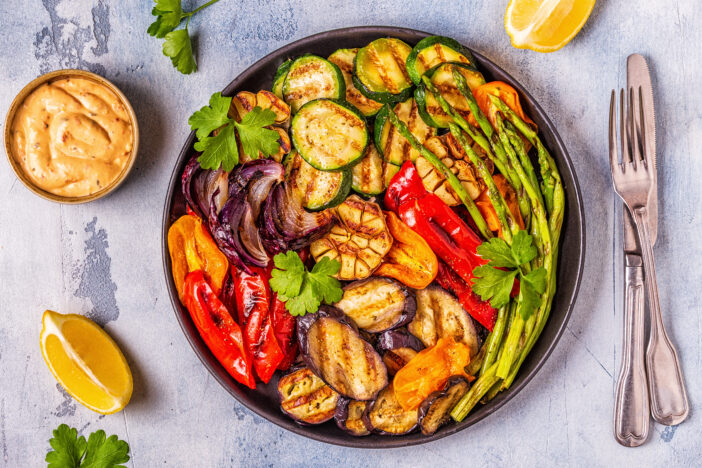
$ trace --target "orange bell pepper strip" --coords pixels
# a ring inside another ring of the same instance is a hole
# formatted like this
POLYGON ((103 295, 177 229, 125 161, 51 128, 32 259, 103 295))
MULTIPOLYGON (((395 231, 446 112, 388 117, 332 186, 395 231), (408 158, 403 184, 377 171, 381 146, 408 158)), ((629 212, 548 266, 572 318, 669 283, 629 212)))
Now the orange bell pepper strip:
POLYGON ((470 360, 470 351, 467 345, 455 341, 453 337, 439 338, 435 345, 421 351, 396 373, 393 382, 394 391, 398 403, 406 410, 412 410, 417 408, 432 392, 442 389, 449 378, 456 375, 462 375, 470 380, 474 379, 464 371, 470 360))
MULTIPOLYGON (((524 112, 521 106, 518 93, 514 88, 506 83, 499 81, 494 81, 482 85, 474 89, 473 93, 477 102, 478 106, 487 117, 495 128, 495 116, 498 111, 492 104, 489 99, 488 95, 494 95, 500 98, 503 102, 526 122, 531 127, 536 130, 537 126, 524 112)), ((469 123, 477 127, 478 125, 472 113, 469 117, 469 123)))
MULTIPOLYGON (((507 203, 513 218, 514 218, 521 230, 525 229, 525 225, 518 206, 517 197, 514 190, 503 175, 499 174, 493 177, 495 184, 507 203)), ((487 189, 480 194, 480 195, 475 201, 476 205, 486 221, 490 230, 498 233, 499 238, 503 238, 502 230, 496 213, 487 193, 487 189)))
POLYGON ((228 262, 225 256, 219 249, 207 231, 200 218, 194 215, 186 214, 173 223, 169 229, 167 238, 172 267, 172 272, 176 288, 180 299, 184 300, 183 292, 186 275, 191 271, 202 270, 208 283, 218 297, 228 272, 228 262))
POLYGON ((374 274, 393 278, 414 289, 422 289, 428 286, 436 277, 438 270, 438 259, 425 240, 408 226, 393 212, 385 211, 385 218, 390 233, 394 239, 393 245, 384 258, 383 262, 374 274))

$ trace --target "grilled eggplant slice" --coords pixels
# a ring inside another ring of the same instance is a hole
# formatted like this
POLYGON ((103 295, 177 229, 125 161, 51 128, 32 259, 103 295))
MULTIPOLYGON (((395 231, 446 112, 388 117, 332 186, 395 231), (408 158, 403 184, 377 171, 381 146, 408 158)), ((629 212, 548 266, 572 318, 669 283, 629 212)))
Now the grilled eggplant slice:
POLYGON ((376 433, 388 435, 403 435, 411 432, 418 426, 419 409, 409 410, 404 410, 395 397, 394 389, 391 382, 378 396, 373 402, 369 403, 363 416, 366 426, 376 433))
POLYGON ((363 157, 367 145, 370 139, 365 121, 360 112, 345 102, 327 99, 319 99, 306 103, 292 119, 292 140, 296 149, 307 162, 317 169, 325 171, 339 171, 350 167, 356 163, 363 157))
POLYGON ((449 421, 451 411, 461 398, 468 392, 470 385, 468 381, 462 376, 452 376, 446 383, 442 389, 432 393, 422 402, 419 408, 419 423, 421 431, 424 435, 429 435, 433 434, 443 425, 449 421))
POLYGON ((333 390, 308 368, 304 367, 286 375, 279 380, 277 389, 281 402, 281 409, 298 423, 305 424, 319 424, 330 420, 335 414, 340 395, 333 390))
POLYGON ((334 305, 344 312, 359 328, 372 333, 376 333, 399 327, 411 321, 414 317, 416 309, 416 301, 413 292, 397 281, 383 277, 372 277, 367 279, 354 282, 345 286, 342 299, 334 305))
POLYGON ((453 39, 447 37, 437 36, 431 36, 423 39, 417 43, 408 57, 406 64, 407 71, 414 84, 420 84, 422 75, 428 70, 437 65, 446 62, 455 62, 476 65, 475 59, 469 50, 453 39))
POLYGON ((323 257, 339 260, 342 265, 337 275, 338 279, 347 281, 368 278, 380 264, 392 245, 393 239, 389 232, 383 213, 378 204, 363 200, 356 195, 351 195, 335 209, 338 221, 327 234, 310 245, 310 252, 317 262, 323 257))
MULTIPOLYGON (((384 108, 377 114, 374 126, 374 137, 376 146, 379 152, 387 162, 400 166, 406 161, 415 161, 419 156, 419 152, 413 148, 409 142, 401 135, 390 122, 388 118, 387 110, 384 108)), ((419 115, 415 99, 411 98, 403 102, 396 104, 393 110, 397 115, 408 127, 410 131, 422 145, 430 137, 436 135, 436 129, 427 125, 419 115)))
POLYGON ((372 400, 388 383, 387 370, 380 356, 371 345, 362 339, 352 323, 347 322, 343 313, 333 307, 323 306, 318 313, 312 315, 308 314, 298 319, 297 330, 301 352, 307 365, 331 387, 344 396, 357 400, 372 400))
POLYGON ((401 348, 408 348, 417 352, 422 350, 424 346, 422 342, 404 328, 389 330, 378 335, 378 339, 376 345, 378 349, 382 351, 393 350, 401 348))
POLYGON ((324 58, 313 55, 305 55, 293 61, 286 75, 282 91, 284 100, 290 105, 293 115, 305 104, 310 101, 321 98, 344 99, 345 95, 345 84, 343 75, 338 67, 324 58))
POLYGON ((405 100, 410 97, 413 85, 405 67, 406 61, 412 49, 404 42, 395 38, 380 38, 370 43, 358 51, 354 61, 353 84, 360 92, 368 98, 383 103, 391 103, 405 100))
POLYGON ((376 114, 381 109, 382 104, 366 97, 357 90, 353 84, 352 78, 354 62, 358 49, 339 49, 329 56, 328 60, 338 66, 344 77, 346 88, 346 101, 358 108, 365 117, 370 117, 376 114))
POLYGON ((469 315, 454 296, 439 286, 433 285, 421 290, 416 291, 417 307, 415 318, 408 326, 408 330, 427 347, 435 345, 439 337, 452 337, 457 342, 461 342, 469 346, 471 357, 479 352, 479 340, 475 324, 469 315))
POLYGON ((419 353, 413 349, 408 347, 406 348, 398 348, 386 351, 383 354, 383 360, 388 370, 389 375, 393 376, 413 358, 419 353))
POLYGON ((338 402, 334 418, 338 427, 345 432, 353 436, 364 436, 370 434, 370 431, 363 420, 363 415, 367 406, 368 402, 365 401, 351 400, 342 397, 338 402))
MULTIPOLYGON (((453 148, 447 145, 449 139, 445 136, 433 137, 425 141, 425 146, 440 158, 443 163, 455 174, 472 199, 477 199, 484 189, 485 185, 472 164, 466 160, 460 158, 460 154, 454 157, 453 148)), ((420 156, 414 163, 426 189, 434 193, 449 206, 456 206, 462 204, 458 198, 443 174, 436 169, 430 162, 420 156)))
POLYGON ((306 162, 297 152, 293 151, 286 160, 286 180, 297 190, 302 194, 302 201, 305 208, 312 211, 319 211, 336 206, 345 200, 350 190, 351 184, 351 175, 349 171, 329 172, 316 169, 306 162))

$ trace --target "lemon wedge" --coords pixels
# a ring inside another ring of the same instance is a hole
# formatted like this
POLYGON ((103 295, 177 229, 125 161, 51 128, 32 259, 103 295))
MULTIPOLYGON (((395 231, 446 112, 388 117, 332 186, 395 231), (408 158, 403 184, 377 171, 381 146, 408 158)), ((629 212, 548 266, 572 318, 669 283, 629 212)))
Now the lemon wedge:
POLYGON ((47 309, 42 318, 43 327, 39 338, 43 357, 53 375, 72 397, 88 408, 102 414, 112 414, 124 408, 129 401, 133 390, 133 383, 131 371, 123 354, 111 337, 98 325, 84 316, 73 314, 64 315, 47 309))
POLYGON ((552 52, 558 50, 568 43, 580 30, 586 22, 595 4, 595 0, 510 0, 505 16, 505 28, 511 39, 512 45, 517 48, 526 48, 540 52, 552 52))

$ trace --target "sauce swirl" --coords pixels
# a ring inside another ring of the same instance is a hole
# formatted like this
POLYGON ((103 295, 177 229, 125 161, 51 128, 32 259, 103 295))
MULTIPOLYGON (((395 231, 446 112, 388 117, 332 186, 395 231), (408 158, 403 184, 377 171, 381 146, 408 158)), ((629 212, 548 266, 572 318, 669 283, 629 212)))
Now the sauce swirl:
POLYGON ((11 126, 11 155, 34 185, 43 190, 57 195, 69 197, 83 197, 100 191, 116 180, 130 161, 134 144, 133 127, 130 117, 120 98, 103 84, 88 79, 69 77, 49 82, 40 86, 28 95, 17 110, 11 126))

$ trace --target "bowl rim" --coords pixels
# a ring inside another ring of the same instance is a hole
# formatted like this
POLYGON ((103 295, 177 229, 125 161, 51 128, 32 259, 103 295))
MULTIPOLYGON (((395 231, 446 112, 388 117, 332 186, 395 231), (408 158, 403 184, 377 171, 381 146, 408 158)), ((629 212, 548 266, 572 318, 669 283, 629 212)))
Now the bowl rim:
POLYGON ((5 118, 3 135, 5 151, 7 159, 16 176, 31 192, 40 197, 53 202, 63 204, 84 204, 102 198, 110 194, 124 182, 133 168, 138 154, 139 140, 139 129, 136 115, 128 99, 118 87, 108 79, 89 71, 77 69, 59 69, 38 76, 28 83, 16 94, 9 107, 5 118), (117 177, 106 187, 90 195, 73 197, 58 195, 42 189, 35 185, 25 173, 23 169, 15 159, 11 147, 11 131, 17 111, 28 96, 39 87, 50 81, 60 79, 64 77, 79 77, 93 81, 107 88, 117 96, 126 110, 133 128, 133 133, 132 137, 133 143, 128 162, 117 177))
MULTIPOLYGON (((218 372, 216 368, 220 363, 212 364, 201 348, 207 349, 199 336, 192 337, 186 321, 192 321, 179 300, 171 274, 167 235, 175 189, 181 176, 181 167, 192 150, 195 137, 194 131, 189 134, 174 166, 165 199, 162 223, 161 247, 165 281, 173 309, 182 331, 196 355, 210 373, 238 402, 263 419, 298 435, 321 442, 352 448, 397 448, 425 444, 457 433, 481 421, 504 406, 528 384, 541 369, 556 347, 570 320, 581 283, 585 260, 586 231, 583 200, 576 172, 567 149, 553 123, 540 105, 522 85, 503 69, 481 53, 467 47, 472 52, 479 62, 488 63, 503 74, 519 92, 543 117, 545 125, 553 139, 551 152, 564 155, 557 162, 566 166, 568 174, 572 174, 572 187, 575 197, 576 212, 571 214, 581 229, 577 241, 577 266, 572 291, 565 304, 566 310, 561 324, 540 358, 524 378, 515 382, 510 389, 483 411, 471 413, 464 421, 447 426, 432 435, 411 439, 406 436, 392 437, 388 436, 379 440, 370 440, 351 436, 340 438, 308 431, 309 426, 302 426, 289 419, 273 419, 238 395, 232 385, 233 379, 218 372)), ((222 91, 222 95, 230 95, 250 76, 276 58, 284 56, 304 43, 317 41, 331 35, 375 34, 381 37, 402 34, 415 36, 420 38, 433 35, 427 32, 408 28, 388 26, 353 26, 325 31, 301 38, 271 52, 249 66, 235 77, 222 91)))

